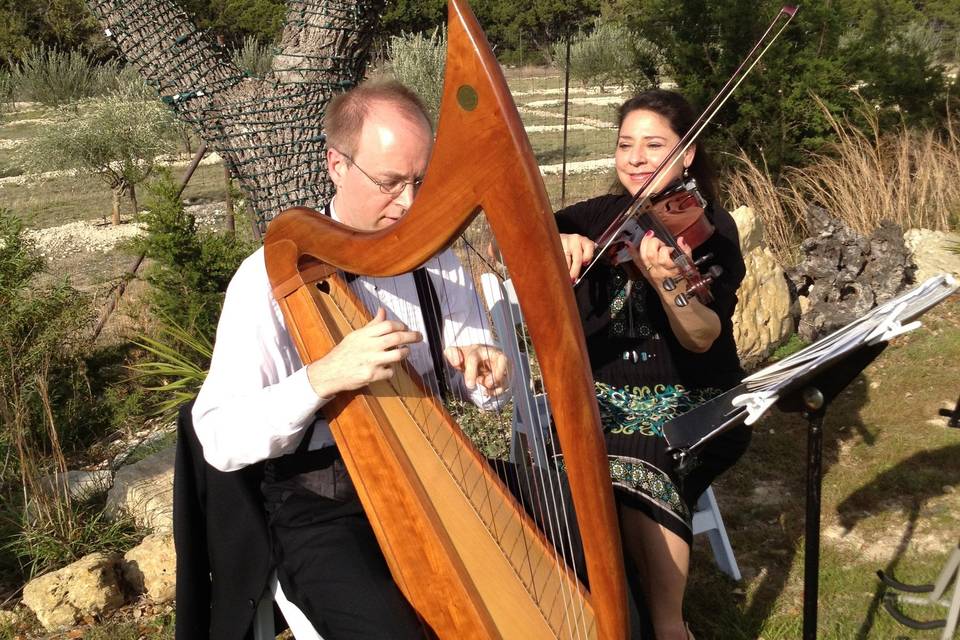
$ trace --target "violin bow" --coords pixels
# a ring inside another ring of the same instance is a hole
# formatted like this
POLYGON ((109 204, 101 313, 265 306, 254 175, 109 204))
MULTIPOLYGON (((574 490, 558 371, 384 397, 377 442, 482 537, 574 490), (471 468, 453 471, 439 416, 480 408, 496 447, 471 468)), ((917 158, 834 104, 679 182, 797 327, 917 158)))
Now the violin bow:
MULTIPOLYGON (((573 286, 579 285, 589 271, 619 237, 631 219, 641 213, 649 203, 651 194, 642 195, 648 187, 661 175, 671 170, 680 160, 736 90, 789 24, 799 8, 793 5, 785 5, 770 23, 766 30, 725 84, 690 128, 658 165, 634 196, 630 204, 608 227, 597 240, 602 249, 595 253, 592 260, 579 276, 573 286)), ((674 242, 674 249, 679 250, 674 242)))

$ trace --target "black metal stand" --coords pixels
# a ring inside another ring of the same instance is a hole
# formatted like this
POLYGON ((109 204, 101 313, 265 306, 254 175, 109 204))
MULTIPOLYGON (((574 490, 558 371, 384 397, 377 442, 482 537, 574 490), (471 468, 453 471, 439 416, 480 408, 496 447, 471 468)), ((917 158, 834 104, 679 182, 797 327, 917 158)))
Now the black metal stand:
POLYGON ((820 535, 822 476, 823 420, 825 412, 824 396, 816 387, 809 387, 803 391, 804 401, 808 407, 804 415, 808 423, 806 486, 805 542, 804 571, 803 640, 815 640, 817 633, 819 575, 820 535))
POLYGON ((862 347, 850 353, 847 357, 808 379, 803 386, 777 403, 780 409, 787 412, 801 412, 808 424, 806 483, 805 541, 803 613, 803 640, 815 640, 817 633, 819 582, 820 537, 823 434, 823 420, 829 405, 886 347, 886 342, 875 345, 862 347))

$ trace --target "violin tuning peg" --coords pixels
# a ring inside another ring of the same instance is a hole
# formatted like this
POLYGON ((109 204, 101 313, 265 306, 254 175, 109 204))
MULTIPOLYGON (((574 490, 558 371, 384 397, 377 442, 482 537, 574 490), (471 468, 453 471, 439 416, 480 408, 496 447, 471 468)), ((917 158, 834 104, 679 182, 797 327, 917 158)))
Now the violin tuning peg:
POLYGON ((676 282, 673 278, 667 277, 662 282, 663 289, 666 291, 671 291, 675 290, 677 286, 676 282))
POLYGON ((708 283, 711 283, 721 276, 723 272, 723 268, 718 265, 713 265, 707 270, 707 274, 704 276, 704 280, 708 283))
POLYGON ((678 307, 686 307, 689 303, 688 298, 683 294, 678 294, 675 298, 675 305, 678 307))
POLYGON ((694 265, 697 266, 714 259, 714 253, 707 253, 694 261, 694 265))

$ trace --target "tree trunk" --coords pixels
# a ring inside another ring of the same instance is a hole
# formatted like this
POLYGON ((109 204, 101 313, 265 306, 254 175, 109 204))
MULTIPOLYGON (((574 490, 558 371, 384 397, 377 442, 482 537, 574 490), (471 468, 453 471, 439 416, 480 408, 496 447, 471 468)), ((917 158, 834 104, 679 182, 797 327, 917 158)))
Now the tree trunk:
POLYGON ((320 0, 287 0, 287 19, 270 74, 264 79, 247 78, 212 41, 197 29, 174 0, 85 0, 118 50, 160 94, 163 100, 234 168, 233 176, 263 224, 281 210, 296 205, 320 208, 334 192, 327 173, 321 119, 329 98, 362 81, 385 0, 355 0, 331 4, 320 0))
POLYGON ((134 184, 128 184, 127 189, 128 194, 132 207, 132 215, 134 220, 138 220, 139 209, 135 186, 134 184))
POLYGON ((225 205, 226 213, 226 227, 229 233, 235 233, 235 222, 234 205, 232 195, 231 174, 225 160, 223 163, 225 205))
POLYGON ((120 207, 121 197, 124 189, 123 185, 112 188, 112 214, 111 221, 112 225, 116 226, 120 224, 120 207))

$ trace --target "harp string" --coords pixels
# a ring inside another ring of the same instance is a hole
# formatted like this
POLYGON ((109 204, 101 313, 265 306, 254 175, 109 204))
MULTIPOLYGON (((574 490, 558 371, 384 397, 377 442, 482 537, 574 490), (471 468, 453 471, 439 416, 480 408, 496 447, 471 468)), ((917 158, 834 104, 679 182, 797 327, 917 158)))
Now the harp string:
MULTIPOLYGON (((531 513, 555 548, 551 558, 558 571, 573 575, 574 549, 572 525, 562 501, 564 494, 561 473, 557 468, 522 464, 517 467, 517 482, 523 485, 531 513)), ((445 371, 433 371, 433 361, 427 349, 411 349, 411 356, 399 365, 407 375, 395 376, 388 382, 438 452, 446 450, 455 438, 452 434, 440 442, 429 432, 430 419, 436 410, 434 401, 441 399, 438 378, 445 371), (419 370, 432 371, 433 375, 420 375, 419 370), (420 380, 424 389, 419 389, 413 380, 420 380)), ((560 606, 564 611, 565 637, 587 637, 585 604, 579 592, 561 581, 559 589, 548 590, 549 583, 537 584, 537 570, 528 548, 526 567, 515 569, 534 597, 545 609, 560 606)), ((388 298, 404 318, 418 317, 419 302, 402 295, 398 278, 370 278, 360 276, 349 282, 349 287, 372 316, 380 306, 389 309, 388 298)), ((503 530, 499 530, 497 515, 488 487, 482 504, 471 501, 483 521, 491 524, 490 532, 508 555, 510 550, 503 545, 511 526, 517 524, 521 514, 511 512, 503 530)), ((468 244, 469 250, 456 252, 476 294, 472 299, 478 317, 487 318, 487 328, 492 327, 473 275, 489 267, 489 261, 476 259, 477 250, 468 244)), ((448 317, 452 292, 440 259, 435 257, 425 265, 442 277, 431 277, 440 311, 439 318, 448 317)), ((496 431, 506 440, 500 447, 508 451, 512 417, 506 412, 507 406, 501 404, 492 411, 496 431)), ((520 352, 529 371, 534 371, 525 324, 522 319, 514 316, 509 304, 512 325, 520 328, 519 341, 525 346, 520 352)), ((463 482, 467 481, 462 448, 458 444, 454 458, 447 468, 463 482)), ((549 417, 546 424, 541 423, 541 415, 534 405, 527 410, 527 423, 540 430, 549 429, 549 417)), ((505 478, 506 461, 494 459, 492 465, 501 467, 496 475, 505 478)), ((365 324, 363 318, 355 316, 349 320, 354 328, 365 324)), ((518 340, 518 334, 498 337, 501 344, 506 340, 518 340)), ((512 375, 520 375, 518 368, 523 364, 511 362, 512 375)), ((441 325, 441 341, 453 338, 441 325)), ((451 392, 458 395, 460 387, 450 383, 451 392)), ((520 541, 527 542, 525 536, 519 536, 520 541)), ((473 494, 468 488, 464 494, 473 494)), ((470 402, 461 396, 459 400, 470 402)))
MULTIPOLYGON (((556 570, 572 575, 575 558, 572 529, 564 499, 563 483, 560 471, 555 467, 535 465, 527 459, 514 467, 517 481, 527 497, 529 511, 553 543, 556 550, 553 559, 556 570)), ((478 294, 481 288, 476 275, 488 271, 502 279, 498 269, 491 264, 477 247, 487 246, 493 235, 486 223, 485 216, 478 216, 460 239, 461 246, 457 253, 470 277, 477 294, 474 298, 478 317, 486 317, 487 308, 478 294)), ((586 617, 585 604, 581 595, 564 585, 559 594, 539 593, 541 603, 547 604, 547 597, 561 598, 570 637, 587 634, 584 624, 586 617)), ((505 301, 510 320, 507 327, 519 327, 520 335, 515 329, 505 336, 498 336, 502 347, 508 339, 525 347, 516 351, 525 362, 511 362, 512 376, 523 376, 523 370, 533 372, 531 350, 527 347, 530 343, 523 318, 514 314, 514 306, 505 301)), ((550 433, 549 416, 544 424, 535 403, 526 406, 526 423, 543 433, 550 433)), ((508 450, 512 421, 512 415, 505 420, 511 426, 499 432, 506 434, 508 450)), ((514 407, 521 410, 523 405, 514 397, 514 407)), ((536 568, 531 566, 530 571, 535 572, 536 568)), ((504 354, 513 351, 505 349, 504 354)), ((508 464, 499 460, 498 464, 508 464)))
MULTIPOLYGON (((534 461, 525 460, 519 467, 520 476, 527 485, 529 494, 537 497, 536 504, 540 521, 556 544, 558 555, 556 559, 557 568, 569 574, 574 573, 575 555, 572 529, 565 502, 567 500, 560 471, 556 466, 537 465, 534 461)), ((532 425, 532 429, 542 434, 551 434, 552 425, 550 404, 545 402, 545 413, 541 415, 536 398, 537 381, 542 390, 542 379, 533 374, 540 369, 533 366, 536 355, 529 350, 532 345, 521 311, 505 300, 510 327, 518 328, 509 336, 501 337, 501 341, 509 339, 514 340, 525 348, 517 350, 526 361, 513 363, 516 375, 524 375, 520 368, 524 367, 531 374, 526 382, 532 386, 529 396, 532 401, 524 407, 514 398, 515 411, 525 411, 526 424, 532 425)), ((566 617, 570 637, 587 637, 585 604, 580 595, 565 588, 559 596, 563 598, 563 607, 572 614, 566 617)), ((468 242, 469 256, 476 255, 489 267, 488 263, 468 242)), ((494 272, 503 283, 507 280, 498 271, 494 272)), ((551 453, 545 448, 545 455, 551 453)), ((555 441, 551 435, 548 440, 555 441)))

